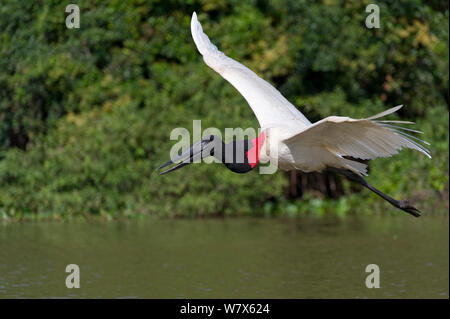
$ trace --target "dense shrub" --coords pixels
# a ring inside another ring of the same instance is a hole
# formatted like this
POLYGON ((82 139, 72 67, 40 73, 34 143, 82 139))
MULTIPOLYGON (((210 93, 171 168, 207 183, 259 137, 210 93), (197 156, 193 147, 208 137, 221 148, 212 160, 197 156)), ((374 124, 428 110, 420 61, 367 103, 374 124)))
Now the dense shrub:
POLYGON ((24 216, 38 213, 51 216, 138 214, 156 214, 181 216, 251 214, 295 214, 305 211, 322 213, 332 207, 344 213, 358 207, 364 200, 371 211, 387 205, 365 191, 333 201, 308 195, 301 201, 285 200, 284 190, 288 182, 283 172, 268 176, 256 174, 237 175, 215 165, 194 165, 160 178, 153 170, 167 159, 173 141, 169 141, 169 132, 176 127, 192 128, 192 119, 202 119, 202 127, 259 127, 256 119, 244 100, 234 88, 204 64, 190 36, 190 18, 193 11, 197 12, 205 30, 222 51, 245 64, 274 84, 313 121, 329 115, 367 116, 398 104, 405 104, 399 115, 403 119, 416 121, 430 143, 433 157, 431 161, 407 150, 394 158, 373 161, 370 181, 388 193, 424 200, 422 207, 442 207, 448 204, 448 122, 448 3, 444 1, 380 1, 381 29, 367 29, 364 25, 367 1, 243 1, 77 1, 81 10, 81 29, 65 28, 65 4, 59 1, 21 2, 6 0, 0 8, 0 212, 5 216, 24 216))

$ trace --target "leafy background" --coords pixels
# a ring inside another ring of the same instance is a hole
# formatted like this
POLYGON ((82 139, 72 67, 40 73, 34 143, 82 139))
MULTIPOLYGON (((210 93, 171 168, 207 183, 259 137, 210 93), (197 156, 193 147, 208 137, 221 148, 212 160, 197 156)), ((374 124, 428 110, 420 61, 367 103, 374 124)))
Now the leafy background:
POLYGON ((140 216, 151 214, 165 216, 284 215, 310 214, 317 216, 332 214, 343 216, 353 213, 384 214, 399 212, 368 191, 362 191, 339 179, 343 190, 336 196, 295 184, 304 177, 279 172, 274 175, 235 174, 215 165, 195 165, 162 177, 154 173, 154 169, 166 160, 173 142, 169 140, 169 132, 176 127, 192 128, 192 119, 202 119, 202 127, 259 127, 256 119, 244 100, 234 88, 204 64, 191 38, 189 25, 192 12, 196 11, 205 31, 223 52, 245 64, 274 85, 312 121, 331 115, 365 117, 399 104, 406 105, 393 119, 413 120, 431 144, 432 161, 409 149, 390 159, 371 161, 369 181, 393 197, 409 199, 428 214, 446 213, 448 206, 449 17, 448 1, 403 0, 399 1, 255 1, 190 0, 186 1, 72 1, 81 7, 81 29, 65 28, 65 3, 51 0, 22 2, 5 0, 0 7, 0 215, 4 218, 54 218, 140 216), (365 8, 370 2, 380 6, 381 29, 367 29, 365 8), (289 192, 292 185, 301 192, 289 192))

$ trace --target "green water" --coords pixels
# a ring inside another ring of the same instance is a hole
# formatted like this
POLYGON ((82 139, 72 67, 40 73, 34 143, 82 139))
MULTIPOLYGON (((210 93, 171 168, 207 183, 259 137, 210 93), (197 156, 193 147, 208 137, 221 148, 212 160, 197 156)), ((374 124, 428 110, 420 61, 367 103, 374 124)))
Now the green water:
POLYGON ((153 220, 117 222, 75 222, 11 223, 0 225, 0 298, 216 298, 395 298, 418 297, 449 298, 449 231, 448 217, 423 217, 416 219, 404 214, 397 217, 337 219, 295 219, 153 220), (381 289, 368 289, 365 285, 365 266, 376 263, 380 268, 381 289), (65 270, 67 264, 77 264, 80 268, 81 288, 66 289, 65 281, 67 274, 65 270))

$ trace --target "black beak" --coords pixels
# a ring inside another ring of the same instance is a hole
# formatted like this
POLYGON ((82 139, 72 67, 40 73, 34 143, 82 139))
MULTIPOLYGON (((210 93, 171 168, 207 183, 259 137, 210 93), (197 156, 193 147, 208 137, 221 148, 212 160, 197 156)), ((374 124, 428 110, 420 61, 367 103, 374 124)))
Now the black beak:
POLYGON ((163 175, 178 169, 182 167, 192 163, 198 161, 203 158, 211 156, 213 138, 209 137, 196 143, 188 150, 179 155, 176 156, 162 165, 155 170, 158 171, 172 164, 176 163, 178 164, 165 171, 160 172, 159 175, 163 175))

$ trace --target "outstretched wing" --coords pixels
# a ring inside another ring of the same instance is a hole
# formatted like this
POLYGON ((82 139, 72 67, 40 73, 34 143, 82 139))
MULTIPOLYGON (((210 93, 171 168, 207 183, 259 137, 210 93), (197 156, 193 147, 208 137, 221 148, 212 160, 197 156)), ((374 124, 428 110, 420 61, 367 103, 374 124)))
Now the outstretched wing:
MULTIPOLYGON (((411 124, 411 122, 393 121, 376 121, 377 118, 393 113, 402 107, 402 104, 376 115, 365 119, 354 119, 347 117, 330 116, 313 124, 299 133, 283 141, 292 149, 300 151, 299 154, 306 152, 314 154, 317 148, 324 149, 341 159, 343 163, 349 164, 359 170, 359 173, 365 174, 365 165, 356 162, 345 160, 344 157, 351 157, 365 160, 380 157, 389 157, 397 153, 403 148, 408 148, 416 150, 431 158, 428 150, 419 143, 429 144, 405 132, 421 133, 422 132, 391 124, 411 124)), ((322 168, 328 165, 333 165, 330 163, 321 163, 322 168)), ((312 159, 317 162, 321 162, 322 158, 312 159)))
POLYGON ((252 109, 260 124, 261 128, 265 128, 273 126, 279 126, 292 128, 295 133, 311 124, 305 116, 299 111, 270 84, 256 75, 255 73, 240 63, 226 56, 223 52, 219 51, 215 45, 211 43, 208 37, 203 31, 201 25, 197 19, 196 13, 194 11, 191 21, 191 33, 198 50, 201 53, 206 64, 218 73, 235 87, 244 97, 252 109))

